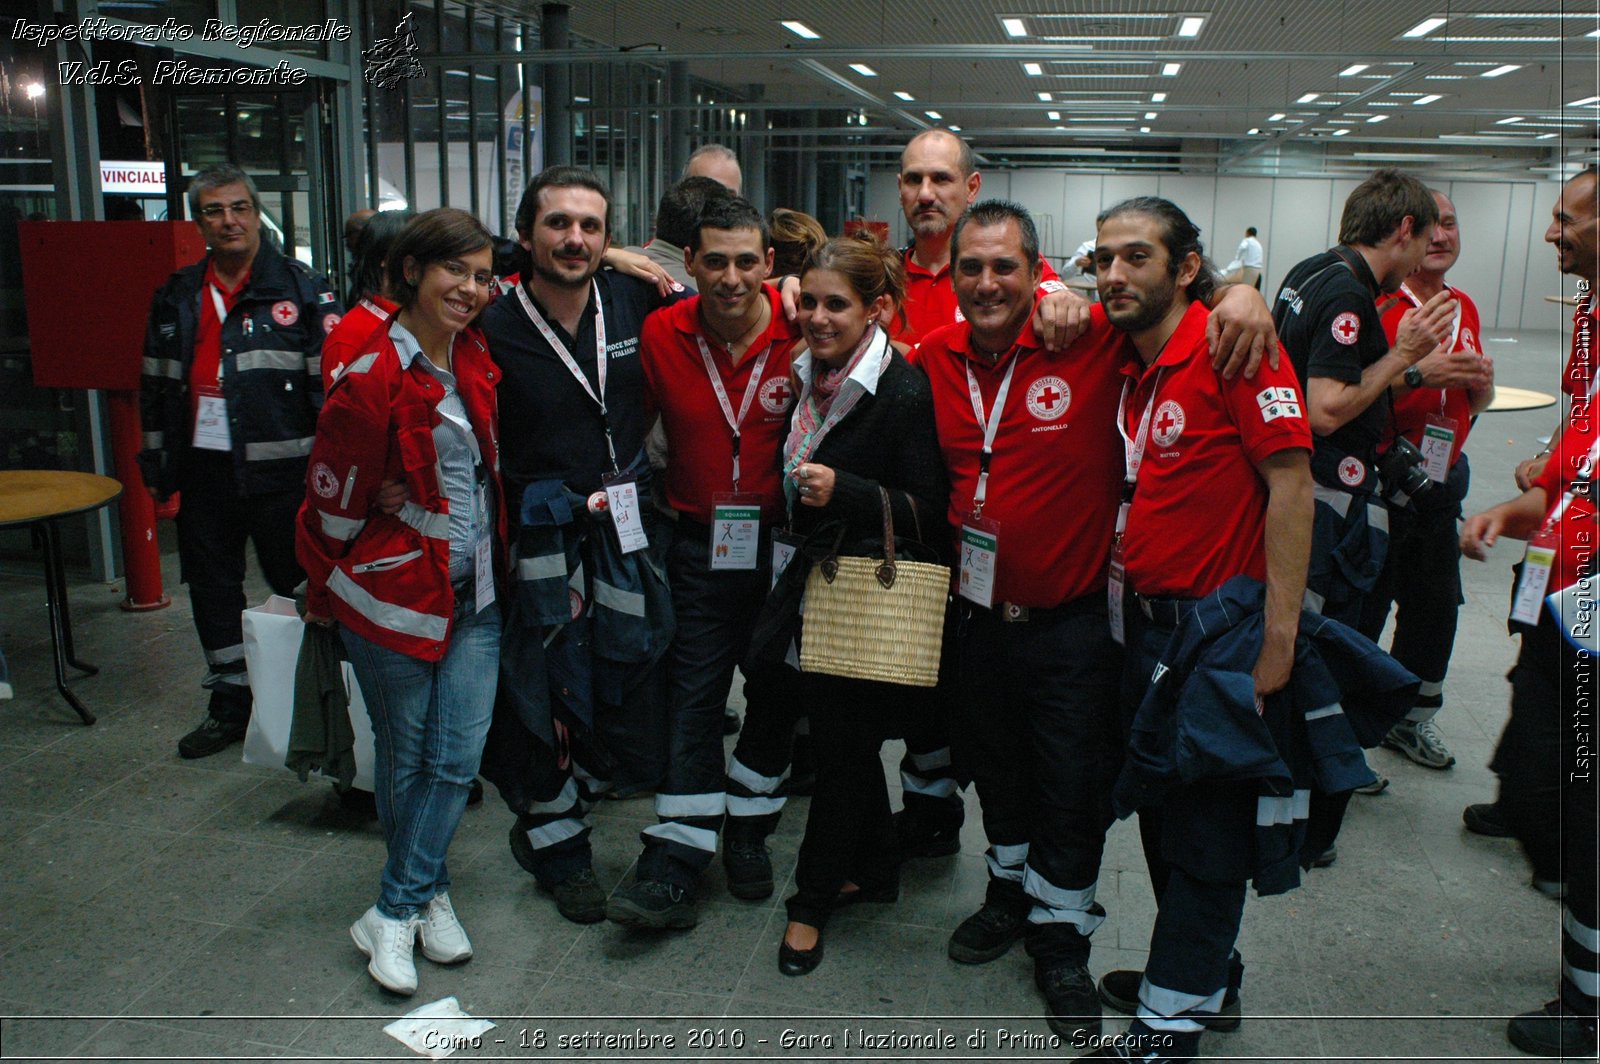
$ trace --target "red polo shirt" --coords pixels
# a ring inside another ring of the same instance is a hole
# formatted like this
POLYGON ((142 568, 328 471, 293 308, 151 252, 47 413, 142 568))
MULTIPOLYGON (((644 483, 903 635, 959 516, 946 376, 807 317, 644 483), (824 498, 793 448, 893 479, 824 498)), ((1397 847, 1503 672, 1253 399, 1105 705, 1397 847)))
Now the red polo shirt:
MULTIPOLYGON (((893 339, 913 346, 937 328, 964 321, 953 290, 949 263, 933 273, 913 261, 914 247, 906 249, 903 255, 907 277, 907 294, 903 310, 905 326, 893 339)), ((1035 298, 1065 288, 1047 260, 1041 258, 1042 274, 1035 298)))
MULTIPOLYGON (((1561 544, 1547 590, 1552 593, 1566 588, 1579 578, 1586 563, 1590 573, 1595 572, 1594 561, 1597 534, 1596 509, 1592 500, 1579 497, 1573 500, 1556 523, 1555 529, 1561 544)), ((1595 442, 1600 419, 1585 411, 1571 419, 1555 446, 1543 472, 1533 483, 1546 491, 1546 523, 1580 471, 1589 465, 1589 453, 1595 442)))
MULTIPOLYGON (((670 454, 664 494, 670 507, 704 524, 712 521, 715 495, 732 492, 732 432, 708 376, 696 337, 703 336, 696 295, 649 314, 641 331, 640 347, 648 407, 662 416, 670 454)), ((764 287, 773 313, 766 333, 756 340, 736 368, 726 348, 713 338, 706 339, 731 407, 736 417, 762 348, 772 345, 760 384, 740 429, 741 492, 760 495, 764 520, 780 520, 786 509, 781 485, 780 454, 796 392, 790 378, 791 353, 801 339, 798 327, 785 319, 777 291, 769 285, 764 287)))
POLYGON ((932 386, 938 435, 952 487, 948 518, 956 529, 970 515, 984 436, 970 397, 966 367, 971 366, 983 397, 985 414, 992 417, 995 398, 1010 364, 1017 364, 995 440, 983 516, 999 522, 995 601, 1037 608, 1056 606, 1086 594, 1103 591, 1122 474, 1122 455, 1114 424, 1121 377, 1118 358, 1103 343, 1109 327, 1098 306, 1093 311, 1098 326, 1058 354, 1043 350, 1029 322, 1011 351, 991 367, 984 358, 970 358, 970 324, 963 322, 938 329, 922 341, 918 360, 932 386))
MULTIPOLYGON (((1471 427, 1471 399, 1466 387, 1448 388, 1425 388, 1409 390, 1394 401, 1394 425, 1385 431, 1380 447, 1385 451, 1392 445, 1396 430, 1413 444, 1420 446, 1424 428, 1430 416, 1441 414, 1456 421, 1454 445, 1450 457, 1451 466, 1458 459, 1471 427)), ((1474 302, 1464 292, 1446 285, 1460 306, 1460 321, 1453 350, 1470 352, 1481 356, 1483 352, 1479 314, 1474 302)), ((1421 304, 1403 289, 1393 295, 1398 301, 1381 315, 1383 327, 1391 347, 1395 344, 1400 320, 1407 311, 1421 304)))
POLYGON ((1264 537, 1268 492, 1256 466, 1270 455, 1289 448, 1313 449, 1303 390, 1286 354, 1275 371, 1265 361, 1254 378, 1225 379, 1212 367, 1205 332, 1210 312, 1197 301, 1191 304, 1154 364, 1146 369, 1129 340, 1124 338, 1123 372, 1132 383, 1125 408, 1125 431, 1134 440, 1147 406, 1151 411, 1149 436, 1122 542, 1129 587, 1145 596, 1199 598, 1238 574, 1266 580, 1264 537))
POLYGON ((1562 391, 1568 395, 1577 397, 1589 395, 1594 386, 1596 366, 1593 348, 1600 339, 1600 330, 1596 330, 1600 319, 1595 313, 1592 294, 1587 294, 1581 298, 1573 319, 1574 325, 1570 356, 1562 376, 1562 391))
POLYGON ((359 350, 378 328, 386 323, 399 305, 381 296, 374 295, 362 299, 341 317, 335 319, 336 323, 325 338, 322 349, 321 368, 325 393, 353 359, 363 353, 359 350))

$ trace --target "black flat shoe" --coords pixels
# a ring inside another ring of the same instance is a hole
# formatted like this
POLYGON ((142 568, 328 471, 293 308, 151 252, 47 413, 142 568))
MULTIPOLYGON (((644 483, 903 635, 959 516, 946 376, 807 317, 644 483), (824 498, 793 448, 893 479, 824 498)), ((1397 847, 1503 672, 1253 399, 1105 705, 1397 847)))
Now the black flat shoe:
POLYGON ((824 948, 820 930, 817 944, 809 950, 801 950, 789 946, 786 941, 780 943, 778 966, 780 973, 787 976, 802 976, 808 974, 817 968, 823 958, 824 948))

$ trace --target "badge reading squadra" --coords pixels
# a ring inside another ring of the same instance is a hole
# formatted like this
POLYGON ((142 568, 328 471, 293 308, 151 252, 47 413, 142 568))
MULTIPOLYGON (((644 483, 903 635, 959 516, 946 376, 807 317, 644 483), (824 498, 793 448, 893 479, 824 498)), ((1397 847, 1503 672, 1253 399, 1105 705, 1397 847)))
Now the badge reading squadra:
POLYGON ((1360 319, 1354 312, 1345 312, 1336 316, 1332 323, 1331 332, 1335 340, 1339 343, 1347 346, 1355 344, 1359 336, 1360 328, 1360 319))
POLYGON ((338 493, 339 481, 333 470, 326 463, 318 462, 313 467, 311 472, 313 489, 319 497, 332 498, 338 493))
POLYGON ((1038 378, 1029 388, 1025 397, 1026 407, 1035 418, 1048 422, 1058 420, 1068 409, 1071 399, 1071 390, 1066 381, 1060 377, 1051 375, 1038 378))
POLYGON ((793 391, 787 378, 782 376, 776 376, 764 381, 760 389, 759 396, 763 408, 771 414, 783 414, 788 410, 794 397, 793 391))
POLYGON ((290 326, 296 323, 299 317, 299 309, 294 302, 287 300, 281 300, 273 304, 271 312, 274 321, 281 326, 290 326))

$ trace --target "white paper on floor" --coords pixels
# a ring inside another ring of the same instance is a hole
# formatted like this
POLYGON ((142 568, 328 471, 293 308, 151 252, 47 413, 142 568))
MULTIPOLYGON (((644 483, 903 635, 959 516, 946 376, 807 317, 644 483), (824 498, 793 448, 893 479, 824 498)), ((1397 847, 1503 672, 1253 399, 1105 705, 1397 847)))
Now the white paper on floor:
POLYGON ((416 1052, 434 1060, 444 1059, 458 1049, 479 1047, 482 1034, 496 1026, 492 1022, 472 1017, 462 1010, 456 997, 452 996, 419 1007, 384 1028, 385 1032, 416 1052))

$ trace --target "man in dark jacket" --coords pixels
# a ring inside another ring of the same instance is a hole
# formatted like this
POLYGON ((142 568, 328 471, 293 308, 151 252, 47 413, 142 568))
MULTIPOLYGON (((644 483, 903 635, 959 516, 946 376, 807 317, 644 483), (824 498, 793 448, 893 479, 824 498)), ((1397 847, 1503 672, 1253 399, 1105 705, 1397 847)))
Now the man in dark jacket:
POLYGON ((266 580, 278 594, 291 595, 303 576, 294 554, 294 517, 304 494, 307 461, 322 400, 320 360, 323 337, 338 321, 342 311, 327 281, 261 240, 261 201, 251 177, 230 164, 198 173, 187 190, 189 208, 210 249, 205 259, 175 273, 154 296, 146 336, 140 400, 144 446, 138 458, 148 491, 158 500, 183 492, 177 521, 181 578, 189 587, 195 623, 208 668, 202 685, 211 691, 207 717, 179 742, 180 757, 206 757, 243 738, 252 706, 242 638, 246 539, 253 542, 266 580))

